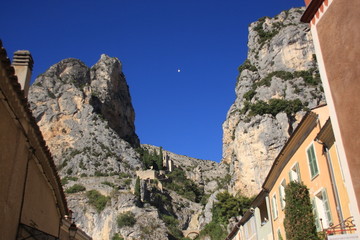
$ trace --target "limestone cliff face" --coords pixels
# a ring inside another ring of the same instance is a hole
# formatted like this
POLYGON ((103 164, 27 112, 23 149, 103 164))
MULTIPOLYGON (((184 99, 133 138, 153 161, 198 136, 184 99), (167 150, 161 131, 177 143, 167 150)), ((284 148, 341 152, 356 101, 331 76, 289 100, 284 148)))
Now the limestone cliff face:
MULTIPOLYGON (((198 230, 211 220, 211 208, 190 200, 169 189, 162 189, 147 180, 141 180, 141 193, 147 192, 146 201, 141 202, 135 192, 137 179, 135 171, 145 167, 136 148, 140 147, 153 151, 159 151, 159 147, 148 145, 140 145, 134 126, 134 110, 132 106, 129 90, 118 59, 103 55, 91 69, 78 59, 66 59, 54 65, 36 79, 29 92, 29 100, 31 108, 54 159, 61 177, 69 207, 74 213, 74 217, 78 226, 95 239, 102 240, 112 239, 117 234, 126 240, 141 239, 173 239, 171 234, 181 235, 181 231, 198 230), (117 219, 120 215, 129 211, 134 215, 135 223, 131 226, 118 226, 117 219), (173 226, 171 221, 176 221, 177 225, 173 226)), ((177 168, 185 172, 186 177, 192 181, 207 194, 213 194, 219 189, 227 187, 224 178, 228 172, 228 165, 183 156, 164 150, 177 168)))
POLYGON ((324 98, 317 68, 311 35, 307 24, 300 24, 300 17, 305 9, 293 9, 283 12, 273 18, 264 17, 249 25, 248 58, 239 68, 239 74, 235 89, 236 95, 235 101, 228 111, 226 119, 223 125, 223 162, 230 165, 230 171, 233 177, 231 183, 233 192, 240 191, 247 195, 257 194, 275 158, 304 114, 307 109, 317 106, 324 98))

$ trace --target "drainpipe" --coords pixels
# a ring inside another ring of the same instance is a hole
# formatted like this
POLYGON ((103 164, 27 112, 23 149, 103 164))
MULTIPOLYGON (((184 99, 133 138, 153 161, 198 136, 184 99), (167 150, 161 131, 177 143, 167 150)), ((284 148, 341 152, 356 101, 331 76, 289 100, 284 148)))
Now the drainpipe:
POLYGON ((342 228, 345 226, 343 226, 344 222, 343 215, 338 192, 337 186, 335 180, 334 172, 332 164, 331 159, 329 152, 329 150, 325 143, 322 142, 318 139, 315 140, 323 146, 323 153, 325 153, 325 157, 327 162, 328 167, 330 176, 331 184, 336 205, 337 214, 342 228))

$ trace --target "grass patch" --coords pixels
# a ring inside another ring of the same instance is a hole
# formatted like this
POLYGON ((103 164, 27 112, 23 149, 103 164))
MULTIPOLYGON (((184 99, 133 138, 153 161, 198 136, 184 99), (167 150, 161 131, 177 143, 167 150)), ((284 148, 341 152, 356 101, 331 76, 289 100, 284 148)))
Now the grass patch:
POLYGON ((106 197, 96 190, 91 190, 87 192, 87 196, 89 200, 89 204, 95 207, 95 209, 99 212, 103 211, 105 209, 106 205, 110 199, 110 197, 106 197))
POLYGON ((65 192, 70 194, 84 191, 87 189, 82 185, 78 184, 76 184, 72 186, 65 191, 65 192))
POLYGON ((119 228, 128 227, 133 227, 136 222, 135 216, 132 212, 128 211, 129 212, 125 212, 118 215, 117 220, 117 224, 119 228))

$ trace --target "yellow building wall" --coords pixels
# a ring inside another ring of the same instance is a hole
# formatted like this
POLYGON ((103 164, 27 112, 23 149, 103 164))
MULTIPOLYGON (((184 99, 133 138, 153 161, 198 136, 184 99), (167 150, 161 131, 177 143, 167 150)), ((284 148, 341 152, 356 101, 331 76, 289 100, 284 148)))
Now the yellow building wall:
MULTIPOLYGON (((273 227, 274 239, 278 239, 278 231, 279 229, 284 240, 286 238, 283 224, 285 216, 284 209, 281 209, 279 186, 285 178, 286 184, 290 183, 289 172, 297 162, 299 165, 301 181, 309 188, 310 197, 311 199, 324 188, 326 189, 329 201, 333 223, 338 225, 339 221, 336 209, 336 205, 331 183, 328 165, 326 160, 326 156, 322 153, 323 146, 314 140, 329 116, 327 108, 322 107, 322 108, 314 110, 319 114, 318 124, 311 132, 303 142, 285 166, 269 193, 271 212, 273 227), (317 162, 319 170, 319 174, 312 179, 311 176, 309 164, 306 151, 312 143, 314 146, 317 162), (272 199, 275 193, 276 195, 276 201, 278 213, 278 217, 273 220, 272 209, 272 199)), ((348 199, 346 189, 343 183, 335 147, 331 149, 332 162, 337 162, 333 165, 337 182, 342 182, 339 186, 339 194, 342 196, 341 199, 344 211, 344 217, 349 216, 348 199)))
MULTIPOLYGON (((336 147, 336 143, 335 142, 329 150, 329 153, 333 167, 334 171, 334 175, 340 201, 341 208, 344 220, 350 217, 351 217, 350 206, 350 202, 349 198, 344 179, 343 173, 342 171, 340 162, 338 158, 338 155, 336 147)), ((333 224, 337 224, 336 222, 333 224)))

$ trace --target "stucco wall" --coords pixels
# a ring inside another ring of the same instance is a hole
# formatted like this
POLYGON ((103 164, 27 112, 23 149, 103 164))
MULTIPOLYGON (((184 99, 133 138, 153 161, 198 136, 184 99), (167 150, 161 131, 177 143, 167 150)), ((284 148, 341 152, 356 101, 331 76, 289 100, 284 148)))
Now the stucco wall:
POLYGON ((34 159, 29 160, 28 174, 22 212, 21 222, 27 225, 31 226, 35 225, 39 229, 54 236, 59 236, 60 217, 61 218, 60 214, 57 209, 57 204, 55 201, 51 187, 44 176, 40 168, 34 159))
POLYGON ((317 28, 318 36, 324 63, 336 114, 347 159, 358 204, 360 206, 360 175, 357 173, 360 168, 359 148, 360 144, 360 124, 357 122, 360 117, 360 86, 359 82, 360 76, 359 60, 360 52, 360 31, 357 29, 360 22, 360 1, 336 0, 330 6, 317 24, 317 28))
POLYGON ((1 231, 1 239, 15 239, 19 220, 23 192, 27 158, 28 152, 25 139, 19 128, 15 124, 15 122, 6 108, 2 101, 0 101, 0 144, 1 148, 0 161, 0 169, 2 173, 0 175, 0 223, 1 229, 5 229, 8 231, 1 231))

